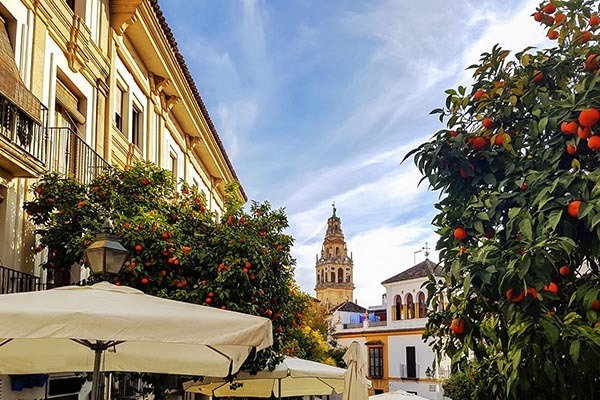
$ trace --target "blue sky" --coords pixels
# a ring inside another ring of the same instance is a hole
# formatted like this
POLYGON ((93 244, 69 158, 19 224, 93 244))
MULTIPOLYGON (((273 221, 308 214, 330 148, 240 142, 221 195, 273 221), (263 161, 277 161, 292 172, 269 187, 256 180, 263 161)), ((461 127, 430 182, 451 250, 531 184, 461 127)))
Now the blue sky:
MULTIPOLYGON (((275 207, 285 207, 290 223, 289 233, 297 240, 292 252, 297 260, 296 278, 305 291, 314 295, 315 255, 319 253, 334 200, 354 262, 355 299, 363 306, 379 304, 384 289, 379 282, 404 270, 423 259, 423 253, 413 254, 427 242, 435 248, 436 235, 431 223, 438 194, 427 191, 426 185, 417 187, 420 176, 410 161, 400 165, 403 155, 443 127, 428 111, 444 104, 445 89, 470 82, 465 68, 496 43, 514 51, 544 42, 544 31, 529 17, 538 2, 521 0, 455 0, 395 1, 239 0, 162 0, 160 4, 248 196, 251 200, 268 201, 275 207)), ((430 258, 437 261, 435 252, 430 258)))

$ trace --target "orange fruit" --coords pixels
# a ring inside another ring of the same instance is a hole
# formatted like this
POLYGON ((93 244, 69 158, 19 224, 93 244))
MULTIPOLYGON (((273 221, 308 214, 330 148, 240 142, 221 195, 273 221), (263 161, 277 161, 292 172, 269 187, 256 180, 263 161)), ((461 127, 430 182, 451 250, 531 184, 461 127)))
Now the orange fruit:
POLYGON ((457 227, 454 231, 453 236, 454 234, 454 238, 458 240, 463 241, 467 239, 467 233, 465 229, 461 227, 457 227))
POLYGON ((548 291, 553 293, 556 294, 558 293, 558 286, 556 283, 552 282, 548 283, 550 284, 544 286, 543 289, 544 291, 548 291))
POLYGON ((566 135, 573 135, 577 133, 578 125, 579 124, 575 121, 563 121, 561 124, 561 132, 566 135))
POLYGON ((600 25, 600 17, 597 15, 595 14, 591 16, 589 20, 589 25, 593 27, 600 25))
POLYGON ((600 136, 593 136, 588 139, 588 147, 592 150, 599 150, 600 148, 600 136))
POLYGON ((577 155, 578 151, 577 147, 576 146, 572 144, 568 144, 566 147, 566 152, 570 155, 577 155))
POLYGON ((600 111, 591 106, 590 108, 582 110, 579 115, 578 120, 580 125, 584 127, 590 127, 596 124, 600 119, 600 111))
POLYGON ((455 334, 460 335, 464 333, 465 331, 465 324, 463 320, 459 318, 454 318, 451 323, 450 328, 455 334))
POLYGON ((551 40, 555 40, 557 39, 559 35, 558 31, 554 30, 555 29, 550 29, 547 34, 547 37, 551 40))
POLYGON ((578 218, 579 214, 579 209, 582 202, 578 200, 573 200, 568 204, 567 211, 568 215, 572 217, 573 218, 578 218))
POLYGON ((577 40, 580 44, 581 44, 585 43, 592 39, 592 33, 589 31, 582 31, 580 35, 577 40))
POLYGON ((143 249, 142 245, 138 244, 135 246, 135 250, 139 252, 141 252, 143 249))
POLYGON ((142 278, 141 283, 145 285, 149 283, 149 280, 146 278, 142 278))
POLYGON ((477 137, 475 137, 472 143, 473 148, 475 151, 479 151, 483 149, 487 145, 487 141, 483 137, 479 136, 477 137))
POLYGON ((507 300, 509 300, 515 303, 522 301, 525 295, 525 293, 524 291, 520 291, 518 295, 514 296, 513 295, 513 289, 511 288, 507 290, 506 295, 507 300))
POLYGON ((543 15, 544 17, 543 13, 539 12, 537 12, 533 14, 534 18, 535 21, 540 22, 543 20, 543 15))
POLYGON ((535 72, 534 70, 534 75, 532 79, 533 82, 537 84, 541 84, 544 83, 545 79, 545 76, 543 72, 538 70, 536 70, 535 72))
POLYGON ((471 178, 472 177, 474 173, 474 169, 473 165, 470 164, 464 169, 461 168, 459 172, 461 177, 465 179, 471 178))
POLYGON ((449 133, 451 137, 456 137, 458 135, 457 131, 453 130, 450 130, 449 133))
POLYGON ((534 288, 528 288, 526 292, 526 295, 530 295, 535 299, 537 298, 538 294, 536 289, 534 288))
POLYGON ((596 311, 600 311, 600 300, 596 299, 595 299, 591 306, 592 309, 596 311))
POLYGON ((494 140, 494 143, 499 146, 503 145, 503 135, 497 135, 494 140))
POLYGON ((474 93, 474 97, 476 101, 479 101, 485 94, 486 96, 486 91, 479 89, 474 93))
POLYGON ((543 10, 543 12, 547 14, 551 14, 555 12, 556 10, 556 6, 555 6, 550 2, 544 6, 542 10, 543 10))
POLYGON ((565 265, 559 268, 559 274, 562 276, 568 276, 570 273, 571 272, 570 267, 565 265))
POLYGON ((483 127, 486 129, 492 129, 494 126, 494 121, 489 118, 485 118, 482 122, 483 127))
POLYGON ((589 54, 586 59, 585 64, 585 68, 590 71, 594 71, 599 69, 600 67, 599 59, 597 54, 589 54))
POLYGON ((579 127, 577 133, 578 136, 582 139, 586 139, 590 137, 591 135, 591 131, 590 127, 579 127))
POLYGON ((566 19, 566 15, 562 13, 557 13, 555 16, 555 21, 557 24, 561 24, 566 19))
POLYGON ((487 239, 491 239, 495 237, 496 232, 494 228, 489 226, 485 228, 483 235, 483 237, 487 239))

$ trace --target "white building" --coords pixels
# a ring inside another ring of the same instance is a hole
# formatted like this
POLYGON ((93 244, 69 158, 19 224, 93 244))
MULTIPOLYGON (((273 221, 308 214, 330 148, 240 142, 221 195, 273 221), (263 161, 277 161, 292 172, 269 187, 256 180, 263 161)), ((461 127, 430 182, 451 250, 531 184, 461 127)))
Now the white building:
POLYGON ((449 362, 436 364, 433 350, 422 338, 427 320, 427 292, 422 286, 430 274, 437 276, 440 272, 440 266, 427 259, 422 262, 382 282, 386 290, 382 305, 369 308, 362 317, 344 310, 363 308, 343 306, 334 311, 332 319, 335 329, 334 335, 340 346, 348 346, 353 340, 363 344, 368 365, 369 378, 376 393, 380 393, 402 389, 426 398, 439 400, 444 399, 440 381, 447 376, 449 371, 449 362))

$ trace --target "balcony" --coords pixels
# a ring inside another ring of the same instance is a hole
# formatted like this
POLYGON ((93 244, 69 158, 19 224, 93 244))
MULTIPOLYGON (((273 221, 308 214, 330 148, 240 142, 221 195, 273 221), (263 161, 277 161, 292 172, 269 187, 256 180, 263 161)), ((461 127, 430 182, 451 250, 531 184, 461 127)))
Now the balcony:
POLYGON ((88 184, 97 177, 105 170, 111 167, 101 156, 72 130, 69 128, 48 128, 48 156, 47 169, 51 172, 59 172, 72 177, 81 183, 88 184))
POLYGON ((420 365, 418 364, 400 364, 400 377, 403 379, 418 379, 420 376, 420 365))
POLYGON ((41 283, 40 277, 29 274, 2 266, 0 266, 0 294, 16 293, 45 290, 45 285, 41 283))
POLYGON ((17 106, 13 101, 0 92, 0 168, 4 169, 9 172, 12 176, 29 178, 36 177, 44 171, 47 153, 46 140, 44 132, 47 110, 18 80, 14 85, 14 90, 22 107, 17 106))

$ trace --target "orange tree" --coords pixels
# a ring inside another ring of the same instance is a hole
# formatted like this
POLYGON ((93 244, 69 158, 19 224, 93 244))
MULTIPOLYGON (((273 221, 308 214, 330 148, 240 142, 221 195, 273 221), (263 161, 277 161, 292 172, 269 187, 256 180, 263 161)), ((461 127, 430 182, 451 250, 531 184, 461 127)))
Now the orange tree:
POLYGON ((268 203, 252 203, 248 213, 241 208, 242 202, 234 195, 236 187, 228 188, 227 210, 219 221, 206 207, 206 199, 196 189, 183 184, 177 190, 170 173, 149 163, 139 163, 125 171, 109 170, 88 185, 80 184, 65 176, 49 174, 41 178, 32 188, 35 198, 24 206, 32 221, 40 227, 38 252, 47 249, 47 260, 43 266, 53 275, 57 284, 68 283, 68 272, 73 264, 85 263, 83 250, 92 243, 105 218, 110 215, 121 242, 130 252, 119 275, 113 278, 116 284, 132 286, 158 296, 266 317, 273 321, 275 345, 244 365, 243 369, 252 370, 275 365, 293 344, 287 338, 302 335, 301 322, 307 299, 301 295, 293 276, 294 261, 289 252, 293 239, 284 233, 288 225, 284 210, 273 210, 268 203))
POLYGON ((431 338, 435 349, 451 358, 455 372, 462 370, 479 377, 472 398, 501 399, 532 398, 595 398, 600 392, 600 295, 599 263, 600 251, 600 80, 599 65, 600 59, 598 1, 574 0, 541 3, 532 15, 548 32, 548 37, 557 42, 554 47, 535 51, 529 48, 513 55, 497 46, 481 56, 480 62, 469 67, 474 71, 472 88, 447 89, 445 107, 431 111, 447 126, 409 154, 433 190, 440 191, 439 212, 433 221, 440 236, 437 244, 446 279, 428 284, 432 308, 425 337, 431 338))

